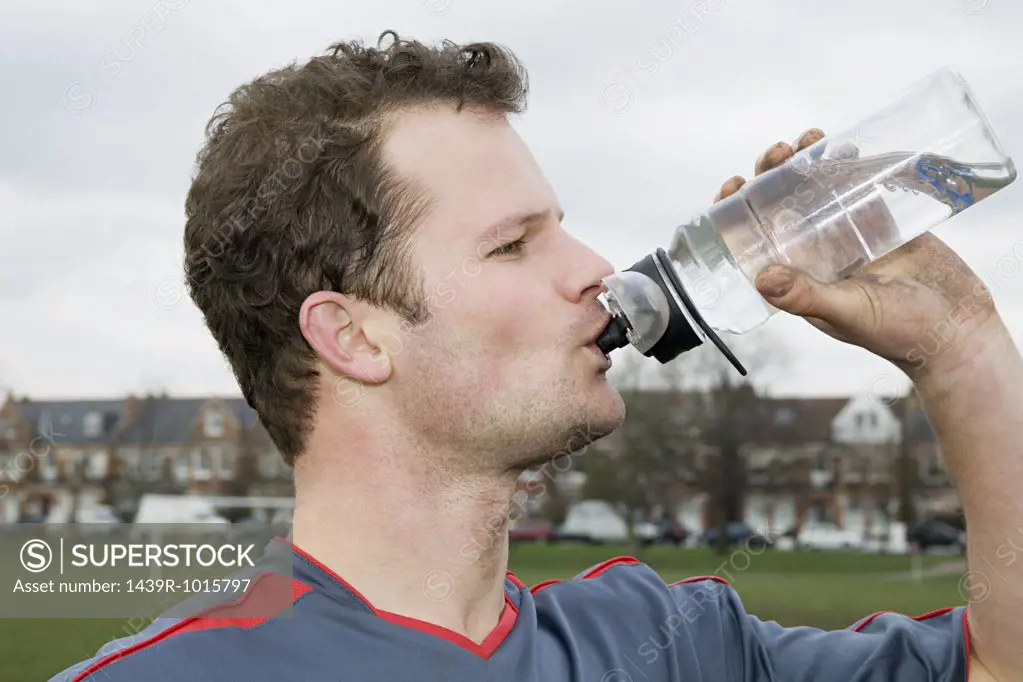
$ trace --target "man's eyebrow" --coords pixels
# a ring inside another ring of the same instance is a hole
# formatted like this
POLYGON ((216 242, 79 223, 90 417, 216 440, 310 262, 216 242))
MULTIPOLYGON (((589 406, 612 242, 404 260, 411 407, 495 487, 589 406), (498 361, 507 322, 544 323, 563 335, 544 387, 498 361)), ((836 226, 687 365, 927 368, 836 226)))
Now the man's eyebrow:
MULTIPOLYGON (((502 232, 510 232, 527 224, 537 222, 547 218, 551 213, 551 209, 517 214, 508 217, 493 225, 486 229, 480 238, 485 241, 492 241, 500 238, 502 232)), ((564 220, 565 212, 561 209, 557 209, 557 215, 559 223, 564 220)))

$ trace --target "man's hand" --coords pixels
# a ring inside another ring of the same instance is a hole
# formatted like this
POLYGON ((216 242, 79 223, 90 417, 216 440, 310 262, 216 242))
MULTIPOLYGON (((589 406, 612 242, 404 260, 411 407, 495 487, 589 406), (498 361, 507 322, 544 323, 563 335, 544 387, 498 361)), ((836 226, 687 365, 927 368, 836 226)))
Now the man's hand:
MULTIPOLYGON (((968 619, 971 680, 990 682, 1022 679, 1023 642, 1023 562, 1003 561, 1004 550, 1021 535, 1023 472, 1020 444, 1023 439, 1023 359, 1003 323, 983 282, 953 251, 934 235, 925 233, 838 283, 824 284, 802 272, 775 264, 758 273, 756 288, 774 307, 802 317, 837 340, 857 345, 893 362, 914 381, 963 505, 968 531, 968 619)), ((882 199, 878 198, 857 210, 857 227, 875 236, 888 237, 897 226, 882 199)), ((772 146, 755 163, 755 174, 762 174, 823 137, 815 128, 803 134, 793 147, 783 142, 772 146)), ((736 176, 723 184, 717 200, 735 193, 746 181, 736 176)))
MULTIPOLYGON (((936 377, 951 378, 994 340, 1001 341, 1007 334, 996 311, 990 292, 979 277, 941 240, 927 232, 837 283, 823 284, 803 272, 781 265, 772 265, 761 271, 756 281, 757 290, 776 308, 805 318, 811 324, 840 341, 860 346, 894 363, 917 383, 936 377)), ((754 171, 757 176, 783 163, 796 152, 808 147, 825 137, 818 128, 804 132, 792 146, 782 141, 768 148, 755 163, 754 171)), ((858 213, 860 229, 898 230, 880 197, 858 213)), ((714 200, 720 200, 738 191, 746 181, 737 175, 724 183, 714 200)))

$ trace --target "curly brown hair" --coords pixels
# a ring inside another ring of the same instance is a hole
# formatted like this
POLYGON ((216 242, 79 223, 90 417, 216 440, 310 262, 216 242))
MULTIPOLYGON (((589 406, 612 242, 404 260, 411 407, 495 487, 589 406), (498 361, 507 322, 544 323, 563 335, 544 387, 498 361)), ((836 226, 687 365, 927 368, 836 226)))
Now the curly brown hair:
POLYGON ((424 190, 386 167, 381 158, 381 147, 394 114, 419 106, 447 104, 506 115, 526 110, 527 72, 510 50, 492 43, 456 44, 448 40, 432 47, 385 30, 374 48, 355 41, 333 43, 321 57, 268 72, 235 90, 209 121, 186 203, 184 269, 189 292, 234 373, 244 395, 290 466, 303 450, 315 416, 317 376, 314 353, 301 334, 297 319, 304 299, 318 290, 336 291, 397 312, 415 326, 428 320, 421 272, 414 267, 409 237, 430 200, 424 190))

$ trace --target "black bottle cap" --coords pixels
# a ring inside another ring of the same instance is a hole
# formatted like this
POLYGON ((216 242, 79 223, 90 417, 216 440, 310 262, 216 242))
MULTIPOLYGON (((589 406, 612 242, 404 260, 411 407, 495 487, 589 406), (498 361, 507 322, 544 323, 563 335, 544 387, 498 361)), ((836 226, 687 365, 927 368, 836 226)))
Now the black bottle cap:
POLYGON ((626 333, 627 327, 627 323, 618 316, 613 316, 608 325, 597 339, 596 344, 604 354, 608 354, 614 350, 624 347, 629 343, 626 333))
MULTIPOLYGON (((663 248, 658 248, 653 256, 661 263, 661 268, 668 278, 670 285, 677 293, 691 318, 718 349, 742 376, 747 376, 747 371, 733 353, 704 319, 686 291, 669 257, 663 248)), ((669 302, 672 306, 672 321, 679 317, 680 323, 684 324, 690 335, 697 336, 685 316, 681 314, 675 315, 675 300, 669 296, 669 302)), ((672 359, 682 352, 696 346, 691 346, 674 353, 669 359, 672 359)), ((661 342, 666 338, 671 330, 671 322, 669 328, 661 342)), ((651 351, 656 351, 660 341, 651 351)), ((661 360, 663 364, 666 360, 661 360)))
MULTIPOLYGON (((693 321, 725 356, 741 375, 746 376, 747 371, 701 315, 684 288, 666 252, 661 248, 643 258, 627 270, 645 275, 661 289, 670 310, 668 325, 661 337, 644 355, 654 357, 664 365, 682 353, 701 345, 703 341, 689 320, 693 321)), ((608 326, 597 339, 596 344, 606 354, 629 343, 626 333, 629 322, 615 315, 608 326)))

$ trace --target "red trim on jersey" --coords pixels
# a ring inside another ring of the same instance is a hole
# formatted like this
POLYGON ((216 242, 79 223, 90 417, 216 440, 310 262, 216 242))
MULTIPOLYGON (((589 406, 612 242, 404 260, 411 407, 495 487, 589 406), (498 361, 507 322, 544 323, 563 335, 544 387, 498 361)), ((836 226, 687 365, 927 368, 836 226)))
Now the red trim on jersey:
MULTIPOLYGON (((176 633, 206 630, 232 626, 247 628, 256 626, 266 622, 272 614, 279 614, 288 604, 279 598, 279 607, 270 612, 266 603, 258 603, 251 600, 239 600, 226 604, 211 607, 193 617, 187 625, 176 633)), ((282 581, 291 581, 290 603, 292 604, 305 594, 313 589, 311 586, 279 574, 260 574, 257 580, 266 576, 261 585, 267 594, 269 589, 265 586, 271 581, 277 584, 276 595, 282 595, 287 586, 282 581)))
POLYGON ((339 583, 367 606, 374 615, 379 615, 379 611, 373 606, 365 596, 331 569, 293 543, 285 539, 281 538, 279 541, 290 546, 296 552, 330 577, 339 583))
POLYGON ((531 594, 535 595, 537 593, 541 590, 551 585, 563 582, 561 579, 550 579, 532 586, 530 589, 531 594))
POLYGON ((365 604, 373 614, 387 621, 403 627, 408 627, 445 640, 463 648, 482 658, 487 659, 495 652, 513 628, 519 612, 509 597, 505 592, 504 608, 498 623, 482 642, 478 644, 469 638, 448 628, 415 618, 378 609, 363 595, 334 571, 291 542, 283 538, 279 540, 290 545, 295 551, 348 590, 365 604))
POLYGON ((725 585, 731 585, 728 581, 718 576, 697 576, 677 581, 667 586, 670 588, 678 585, 708 580, 711 580, 719 582, 725 585))
MULTIPOLYGON (((952 611, 956 607, 947 607, 920 615, 911 617, 914 621, 920 621, 946 614, 952 611)), ((888 614, 903 615, 892 611, 880 611, 872 614, 868 617, 860 624, 854 628, 854 632, 860 632, 875 619, 881 615, 888 614)))
POLYGON ((582 575, 583 579, 596 577, 615 565, 621 565, 636 564, 640 563, 638 559, 628 556, 620 556, 605 561, 592 568, 586 573, 582 575))
POLYGON ((215 605, 186 618, 144 640, 101 658, 73 678, 70 682, 86 682, 96 672, 116 661, 138 651, 156 644, 182 632, 204 630, 229 626, 247 628, 263 624, 313 588, 284 575, 272 573, 260 573, 253 579, 247 590, 231 602, 215 605), (285 593, 290 581, 290 594, 285 593), (268 610, 269 605, 276 608, 268 610))
POLYGON ((506 573, 506 577, 514 584, 521 589, 525 589, 526 586, 519 580, 515 574, 510 571, 506 573))
POLYGON ((969 682, 971 662, 971 646, 968 619, 968 613, 967 609, 963 609, 962 624, 963 625, 965 649, 966 665, 966 682, 969 682))
POLYGON ((414 618, 386 611, 376 610, 377 615, 387 621, 403 627, 408 627, 438 637, 463 648, 484 659, 488 659, 498 648, 513 628, 517 619, 518 610, 506 593, 503 612, 497 625, 482 642, 478 644, 466 636, 441 626, 414 618))
MULTIPOLYGON (((619 556, 605 561, 595 566, 579 577, 583 579, 593 578, 597 577, 612 567, 618 565, 629 565, 641 563, 638 559, 628 556, 619 556)), ((559 583, 564 582, 562 579, 551 579, 537 584, 530 588, 530 592, 534 595, 541 590, 549 586, 559 583)))
MULTIPOLYGON (((971 660, 971 645, 967 610, 963 608, 962 624, 963 628, 966 664, 966 680, 969 681, 970 666, 971 660)), ((946 614, 954 610, 957 607, 945 607, 920 615, 911 618, 916 621, 921 621, 946 614)), ((887 613, 898 615, 897 612, 887 611, 873 613, 868 617, 859 625, 854 628, 854 632, 860 632, 870 623, 878 617, 887 613)))

